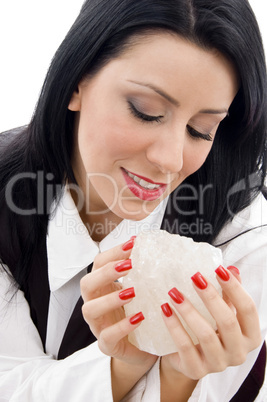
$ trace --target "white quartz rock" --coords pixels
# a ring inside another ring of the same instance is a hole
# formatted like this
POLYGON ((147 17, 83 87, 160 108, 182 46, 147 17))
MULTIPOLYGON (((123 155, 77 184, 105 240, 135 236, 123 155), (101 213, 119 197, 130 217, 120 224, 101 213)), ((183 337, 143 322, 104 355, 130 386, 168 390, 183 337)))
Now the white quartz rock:
MULTIPOLYGON (((136 296, 129 304, 125 305, 126 316, 133 315, 141 311, 143 312, 145 319, 137 329, 129 335, 130 342, 142 350, 160 356, 175 352, 177 348, 163 321, 161 311, 161 304, 172 301, 167 292, 174 287, 184 294, 204 317, 211 323, 212 327, 216 330, 216 323, 197 294, 193 287, 191 277, 198 271, 212 283, 221 295, 221 289, 216 279, 215 269, 223 263, 221 250, 206 243, 197 243, 189 238, 171 234, 162 230, 140 233, 136 239, 131 255, 133 267, 123 279, 123 288, 134 287, 136 296)), ((184 326, 195 344, 199 342, 196 337, 183 321, 184 326)))

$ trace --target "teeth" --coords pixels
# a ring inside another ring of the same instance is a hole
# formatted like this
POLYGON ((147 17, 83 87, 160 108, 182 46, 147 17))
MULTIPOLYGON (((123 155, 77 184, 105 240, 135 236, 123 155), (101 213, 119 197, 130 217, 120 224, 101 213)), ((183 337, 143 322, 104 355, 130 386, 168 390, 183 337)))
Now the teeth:
POLYGON ((147 189, 151 190, 156 189, 160 187, 160 185, 153 184, 146 181, 136 176, 131 173, 127 172, 129 176, 130 177, 138 184, 146 189, 147 189))

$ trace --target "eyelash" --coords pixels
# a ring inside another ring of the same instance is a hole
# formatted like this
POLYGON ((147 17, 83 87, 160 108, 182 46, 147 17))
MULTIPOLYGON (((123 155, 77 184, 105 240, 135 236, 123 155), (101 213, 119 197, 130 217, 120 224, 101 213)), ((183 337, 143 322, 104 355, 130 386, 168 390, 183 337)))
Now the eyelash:
POLYGON ((155 122, 160 123, 162 119, 165 116, 152 116, 144 114, 135 108, 135 106, 130 102, 128 102, 129 106, 129 109, 132 114, 139 119, 144 123, 155 122))
MULTIPOLYGON (((159 123, 162 121, 163 116, 153 116, 147 115, 143 113, 136 109, 136 107, 130 102, 128 102, 130 111, 133 115, 144 123, 156 122, 159 123)), ((208 141, 212 141, 213 139, 210 133, 206 134, 201 133, 196 130, 190 126, 188 124, 187 126, 187 130, 193 139, 202 139, 208 141)))
POLYGON ((187 125, 187 130, 191 136, 192 137, 195 139, 202 139, 208 141, 213 141, 213 138, 211 134, 209 133, 205 134, 201 133, 193 128, 191 126, 187 125))

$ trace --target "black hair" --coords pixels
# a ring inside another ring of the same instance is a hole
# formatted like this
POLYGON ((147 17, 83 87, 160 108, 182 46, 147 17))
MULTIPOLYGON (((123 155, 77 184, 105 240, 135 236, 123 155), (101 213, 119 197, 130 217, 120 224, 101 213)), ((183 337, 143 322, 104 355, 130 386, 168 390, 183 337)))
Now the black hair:
POLYGON ((161 31, 167 31, 181 36, 205 49, 217 49, 234 64, 240 78, 240 89, 230 108, 229 114, 220 125, 212 149, 203 166, 174 191, 170 200, 177 212, 172 218, 181 225, 185 223, 189 225, 200 221, 210 225, 211 230, 185 233, 195 240, 213 243, 224 225, 237 213, 250 204, 263 188, 266 171, 266 64, 261 37, 255 17, 248 0, 86 0, 79 15, 53 58, 31 121, 8 145, 2 145, 3 150, 0 163, 0 207, 6 203, 6 188, 14 176, 27 171, 33 175, 20 181, 14 187, 14 202, 20 209, 35 210, 41 196, 44 208, 38 213, 27 216, 20 216, 7 208, 0 208, 0 214, 5 213, 5 223, 12 228, 8 247, 1 246, 8 243, 6 239, 0 239, 0 256, 2 261, 16 266, 17 278, 26 278, 29 261, 46 231, 51 202, 57 195, 56 189, 52 198, 47 196, 47 183, 55 189, 67 181, 76 182, 71 165, 75 113, 68 110, 69 102, 80 81, 87 76, 93 76, 107 63, 140 39, 140 35, 161 31), (205 201, 200 209, 198 197, 192 197, 192 188, 205 190, 205 201), (42 195, 38 194, 34 177, 42 171, 44 185, 42 195), (18 248, 16 260, 9 254, 18 248), (20 223, 25 220, 24 231, 20 232, 20 223))

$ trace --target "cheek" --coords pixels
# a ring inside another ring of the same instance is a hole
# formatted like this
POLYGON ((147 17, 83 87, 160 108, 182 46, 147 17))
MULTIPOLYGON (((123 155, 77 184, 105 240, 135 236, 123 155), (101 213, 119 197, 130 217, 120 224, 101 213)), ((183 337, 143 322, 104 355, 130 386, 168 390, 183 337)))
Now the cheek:
POLYGON ((136 153, 141 152, 146 148, 148 142, 142 130, 143 129, 133 127, 127 120, 123 120, 111 118, 105 121, 105 123, 101 128, 99 134, 102 138, 102 143, 105 147, 105 152, 109 157, 113 157, 117 159, 124 159, 136 153))
POLYGON ((208 142, 206 144, 203 140, 202 144, 199 140, 199 142, 196 142, 195 146, 191 147, 191 149, 184 153, 184 169, 183 169, 186 176, 188 176, 196 172, 204 163, 212 147, 212 143, 208 142))

